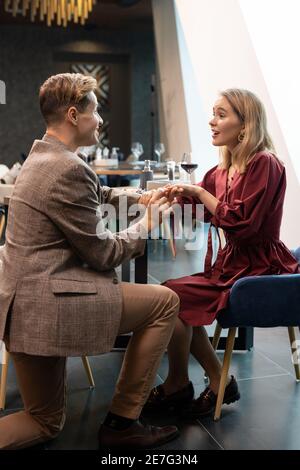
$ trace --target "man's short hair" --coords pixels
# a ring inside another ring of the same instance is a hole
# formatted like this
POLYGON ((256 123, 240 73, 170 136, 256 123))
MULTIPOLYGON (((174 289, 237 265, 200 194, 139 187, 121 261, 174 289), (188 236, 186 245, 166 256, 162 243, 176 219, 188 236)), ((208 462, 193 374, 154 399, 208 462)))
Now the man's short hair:
POLYGON ((97 88, 97 82, 95 78, 78 73, 64 73, 50 76, 40 88, 39 96, 41 112, 45 120, 47 125, 59 122, 62 120, 64 114, 70 106, 74 106, 81 112, 83 112, 89 103, 89 98, 87 95, 91 92, 95 92, 97 88))

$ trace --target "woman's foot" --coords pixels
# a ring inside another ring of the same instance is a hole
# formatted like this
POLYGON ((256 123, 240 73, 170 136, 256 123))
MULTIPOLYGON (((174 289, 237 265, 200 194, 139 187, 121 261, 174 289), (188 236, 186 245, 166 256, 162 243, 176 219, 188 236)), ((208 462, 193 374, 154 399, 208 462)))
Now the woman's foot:
POLYGON ((169 394, 165 390, 163 385, 158 385, 157 387, 153 388, 146 403, 145 404, 143 409, 143 413, 168 412, 172 412, 181 407, 186 406, 193 401, 194 395, 194 388, 192 382, 189 382, 186 386, 175 392, 169 394))
MULTIPOLYGON (((214 412, 217 400, 217 396, 208 386, 200 395, 198 399, 194 400, 188 407, 182 410, 182 418, 195 419, 209 415, 214 412)), ((240 399, 240 395, 237 383, 233 375, 231 379, 227 385, 224 394, 223 403, 228 404, 232 403, 240 399)))

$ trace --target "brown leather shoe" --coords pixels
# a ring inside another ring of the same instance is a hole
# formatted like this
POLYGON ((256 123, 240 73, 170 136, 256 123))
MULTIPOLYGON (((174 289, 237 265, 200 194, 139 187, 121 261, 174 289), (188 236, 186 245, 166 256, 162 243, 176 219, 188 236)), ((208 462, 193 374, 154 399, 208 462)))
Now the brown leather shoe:
POLYGON ((99 445, 100 449, 113 449, 122 448, 131 449, 145 449, 159 446, 176 438, 179 434, 178 428, 175 426, 171 426, 157 427, 149 425, 144 425, 138 420, 128 428, 122 431, 113 429, 103 424, 101 425, 98 433, 99 445))
MULTIPOLYGON (((198 399, 194 400, 188 407, 182 410, 182 417, 189 419, 197 419, 197 418, 209 415, 214 412, 217 399, 217 395, 213 393, 211 389, 208 386, 200 395, 198 399)), ((232 403, 240 399, 240 395, 237 383, 234 377, 235 376, 231 376, 231 380, 227 386, 226 385, 223 401, 223 403, 228 404, 232 403)))
POLYGON ((180 409, 183 405, 187 405, 193 400, 194 396, 194 388, 192 382, 189 382, 189 384, 180 390, 172 394, 166 395, 161 384, 152 389, 148 399, 143 408, 143 414, 154 413, 163 413, 161 412, 169 413, 173 413, 176 409, 180 409))

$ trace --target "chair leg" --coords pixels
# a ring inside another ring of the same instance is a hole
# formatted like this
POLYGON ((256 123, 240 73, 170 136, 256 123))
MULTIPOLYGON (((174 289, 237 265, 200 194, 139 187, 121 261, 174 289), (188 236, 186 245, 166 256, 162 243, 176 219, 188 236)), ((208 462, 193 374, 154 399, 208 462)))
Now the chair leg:
POLYGON ((298 357, 298 351, 296 339, 295 328, 295 327, 290 326, 292 327, 288 327, 289 338, 291 347, 293 362, 295 371, 296 379, 296 380, 300 380, 300 367, 298 357))
POLYGON ((168 239, 172 255, 175 259, 176 255, 176 250, 172 231, 170 226, 167 221, 164 221, 163 224, 164 236, 168 239))
MULTIPOLYGON (((218 322, 217 324, 214 333, 213 339, 212 342, 212 346, 215 351, 216 351, 218 346, 222 330, 222 328, 218 322)), ((208 377, 205 371, 204 376, 204 381, 207 385, 208 381, 208 377)))
POLYGON ((90 386, 90 388, 95 388, 95 384, 93 376, 89 362, 88 358, 86 356, 82 356, 82 361, 87 375, 90 386))
POLYGON ((0 219, 0 238, 1 240, 2 236, 5 224, 5 215, 3 214, 0 219))
POLYGON ((9 354, 6 350, 4 345, 4 349, 3 354, 3 359, 1 375, 0 390, 0 408, 2 411, 5 407, 6 392, 7 384, 8 367, 9 361, 9 354))
POLYGON ((226 348, 224 356, 223 363, 221 378, 218 393, 217 400, 214 417, 214 421, 219 421, 221 414, 221 409, 223 401, 226 385, 231 358, 232 352, 234 345, 235 340, 236 328, 230 328, 228 334, 226 342, 226 348))
POLYGON ((212 346, 214 350, 218 350, 217 349, 219 342, 222 330, 221 324, 217 323, 214 334, 212 342, 212 346))
POLYGON ((173 258, 176 258, 176 249, 175 244, 173 238, 170 238, 169 241, 171 252, 173 256, 173 258))

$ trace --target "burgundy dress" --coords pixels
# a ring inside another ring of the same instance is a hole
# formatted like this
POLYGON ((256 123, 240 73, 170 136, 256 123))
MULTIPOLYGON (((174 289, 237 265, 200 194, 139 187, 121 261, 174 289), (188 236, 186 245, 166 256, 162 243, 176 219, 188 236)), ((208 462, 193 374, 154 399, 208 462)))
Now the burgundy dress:
POLYGON ((231 287, 236 280, 246 276, 295 273, 300 271, 296 260, 279 238, 286 184, 286 178, 284 166, 269 152, 259 152, 253 158, 244 174, 235 173, 229 187, 227 183, 228 171, 220 169, 216 166, 207 172, 200 185, 219 200, 214 217, 205 208, 205 221, 216 227, 222 228, 226 238, 226 244, 224 248, 220 248, 215 263, 211 266, 212 252, 212 242, 209 230, 208 247, 206 256, 204 273, 198 273, 177 279, 168 280, 164 284, 179 295, 181 302, 179 317, 186 323, 195 326, 211 324, 219 313, 227 307, 231 287))

